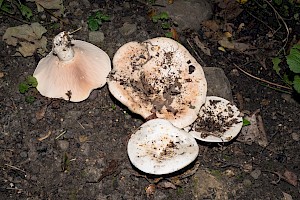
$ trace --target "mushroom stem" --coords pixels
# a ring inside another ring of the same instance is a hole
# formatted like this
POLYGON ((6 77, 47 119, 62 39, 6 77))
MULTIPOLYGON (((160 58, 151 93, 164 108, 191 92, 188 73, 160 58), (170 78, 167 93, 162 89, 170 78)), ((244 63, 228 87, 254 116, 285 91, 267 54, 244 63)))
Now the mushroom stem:
POLYGON ((65 31, 60 33, 53 39, 53 54, 57 56, 60 60, 64 61, 68 61, 74 58, 74 51, 72 47, 71 41, 72 39, 68 32, 65 31))

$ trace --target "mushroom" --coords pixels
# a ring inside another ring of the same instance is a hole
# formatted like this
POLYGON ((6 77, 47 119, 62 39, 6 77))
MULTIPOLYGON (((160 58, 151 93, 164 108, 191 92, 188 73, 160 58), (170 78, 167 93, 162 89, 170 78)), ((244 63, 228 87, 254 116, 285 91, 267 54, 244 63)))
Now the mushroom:
POLYGON ((191 163, 195 160, 199 152, 199 148, 196 141, 190 134, 185 131, 174 126, 167 120, 163 119, 154 119, 148 121, 139 127, 137 132, 131 135, 128 144, 128 154, 129 158, 133 165, 143 172, 151 174, 159 175, 172 173, 185 167, 191 163))
POLYGON ((113 69, 109 76, 108 83, 109 90, 115 98, 128 107, 131 111, 140 115, 144 118, 148 118, 152 116, 169 120, 175 126, 181 128, 188 126, 196 119, 201 106, 204 104, 207 89, 207 85, 203 70, 199 63, 195 60, 184 46, 171 39, 162 37, 158 37, 141 42, 129 42, 118 49, 113 58, 113 69))
POLYGON ((75 102, 83 101, 87 98, 92 90, 101 87, 106 84, 106 79, 111 69, 111 62, 109 56, 102 50, 96 46, 87 42, 79 40, 73 40, 68 32, 61 32, 54 38, 52 51, 44 58, 40 60, 34 72, 33 76, 37 79, 38 83, 37 90, 44 96, 52 98, 61 98, 75 102))
POLYGON ((183 129, 190 133, 194 137, 199 140, 207 142, 228 142, 237 136, 240 131, 242 127, 242 117, 240 117, 240 112, 237 107, 227 100, 220 97, 212 96, 207 96, 205 104, 202 107, 195 122, 191 125, 183 129))

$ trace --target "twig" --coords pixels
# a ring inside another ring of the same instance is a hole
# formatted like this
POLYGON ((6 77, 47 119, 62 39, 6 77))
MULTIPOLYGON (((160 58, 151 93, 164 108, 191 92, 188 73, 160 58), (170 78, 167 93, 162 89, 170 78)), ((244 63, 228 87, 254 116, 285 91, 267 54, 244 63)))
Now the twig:
POLYGON ((11 18, 20 22, 30 25, 32 23, 29 22, 18 18, 13 15, 7 13, 3 11, 2 14, 11 18))
POLYGON ((58 16, 57 16, 51 12, 46 8, 42 5, 38 3, 37 4, 41 7, 50 15, 55 18, 59 21, 61 21, 64 25, 65 23, 65 25, 69 23, 67 21, 63 19, 58 16))
POLYGON ((259 78, 247 72, 239 67, 235 64, 234 65, 234 66, 248 76, 259 81, 272 85, 278 87, 283 88, 288 90, 292 90, 292 88, 285 86, 280 85, 266 80, 259 78))
POLYGON ((279 51, 278 54, 283 50, 284 50, 284 49, 286 46, 287 45, 290 32, 288 27, 286 23, 282 17, 278 12, 272 5, 269 1, 265 0, 263 1, 268 4, 273 10, 276 15, 276 19, 278 17, 282 22, 287 32, 287 35, 285 39, 284 38, 285 42, 283 46, 279 51))
POLYGON ((206 64, 205 63, 201 58, 198 53, 193 46, 189 40, 188 38, 187 41, 187 42, 189 45, 193 50, 196 55, 201 62, 201 63, 205 68, 206 64))
POLYGON ((56 140, 66 133, 67 131, 66 130, 61 133, 55 138, 56 140))
POLYGON ((47 138, 51 135, 51 131, 48 131, 48 133, 41 137, 36 140, 41 141, 42 141, 47 138))
POLYGON ((7 164, 4 165, 6 166, 16 170, 20 171, 26 174, 26 171, 23 170, 17 167, 7 164))

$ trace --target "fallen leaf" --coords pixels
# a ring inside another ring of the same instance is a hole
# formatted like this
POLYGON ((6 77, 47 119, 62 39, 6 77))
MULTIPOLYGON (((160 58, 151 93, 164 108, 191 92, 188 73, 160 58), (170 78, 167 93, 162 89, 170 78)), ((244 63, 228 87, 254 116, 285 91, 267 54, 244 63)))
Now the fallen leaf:
POLYGON ((246 126, 243 127, 237 140, 246 144, 250 145, 254 142, 258 144, 263 147, 266 147, 268 144, 268 142, 265 130, 264 129, 264 125, 262 119, 262 117, 258 114, 260 110, 256 110, 251 116, 245 116, 245 120, 246 118, 250 123, 250 125, 246 126))
POLYGON ((63 0, 29 0, 27 1, 35 2, 37 7, 38 12, 43 12, 45 7, 45 9, 54 10, 58 10, 60 11, 55 13, 59 15, 59 16, 63 14, 64 11, 63 0))
POLYGON ((170 31, 172 35, 172 39, 176 40, 177 42, 179 40, 179 36, 176 30, 176 28, 175 30, 172 26, 170 30, 170 31))
POLYGON ((281 193, 283 193, 283 197, 282 200, 293 200, 292 196, 290 194, 283 192, 281 193))
POLYGON ((32 56, 38 49, 41 54, 46 51, 47 40, 46 37, 42 36, 43 34, 47 32, 47 31, 43 26, 38 23, 33 23, 30 25, 27 24, 14 27, 8 27, 6 31, 3 36, 3 40, 9 45, 15 46, 20 45, 17 50, 20 53, 25 57, 30 56, 32 56))
POLYGON ((158 184, 158 185, 160 188, 167 189, 171 188, 172 189, 176 189, 177 187, 172 183, 168 181, 163 181, 158 184))
POLYGON ((80 135, 79 137, 79 141, 82 143, 87 141, 88 137, 84 135, 80 135))
POLYGON ((43 119, 45 115, 47 109, 47 105, 43 106, 40 110, 36 112, 36 119, 39 120, 43 119))
POLYGON ((4 77, 4 73, 2 72, 0 72, 0 78, 3 78, 4 77))
POLYGON ((211 52, 209 48, 203 43, 201 42, 198 35, 194 34, 192 36, 193 40, 197 46, 203 53, 209 56, 211 56, 211 52))
POLYGON ((202 24, 204 26, 212 31, 216 32, 220 30, 220 26, 218 21, 212 20, 205 20, 207 21, 203 21, 202 24))
POLYGON ((298 179, 296 174, 288 170, 286 170, 283 175, 286 181, 290 184, 296 187, 298 184, 298 179))

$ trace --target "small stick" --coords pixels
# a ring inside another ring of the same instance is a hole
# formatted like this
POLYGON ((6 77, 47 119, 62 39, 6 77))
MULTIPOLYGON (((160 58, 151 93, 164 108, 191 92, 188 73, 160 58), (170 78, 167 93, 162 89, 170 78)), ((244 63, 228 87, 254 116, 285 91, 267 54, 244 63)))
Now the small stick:
POLYGON ((66 133, 67 131, 66 130, 64 131, 55 138, 56 139, 60 138, 60 137, 66 133))
POLYGON ((243 72, 245 74, 252 78, 253 78, 259 81, 264 82, 271 85, 282 88, 289 90, 292 90, 292 88, 285 86, 280 85, 266 80, 259 78, 247 72, 239 67, 235 64, 234 64, 236 68, 243 72))
POLYGON ((16 170, 20 171, 26 174, 27 173, 23 170, 17 167, 7 164, 4 165, 6 166, 16 170))

